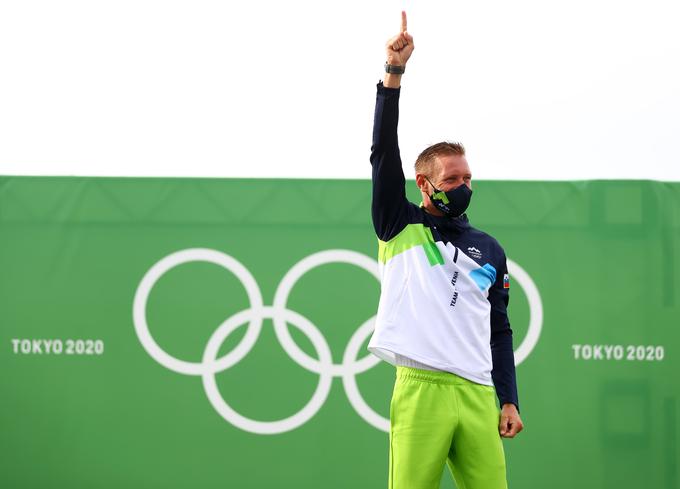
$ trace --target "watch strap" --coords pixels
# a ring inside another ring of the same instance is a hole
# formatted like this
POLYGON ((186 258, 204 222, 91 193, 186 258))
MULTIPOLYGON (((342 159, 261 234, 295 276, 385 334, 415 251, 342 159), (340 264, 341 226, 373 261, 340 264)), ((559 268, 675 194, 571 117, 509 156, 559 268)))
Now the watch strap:
POLYGON ((397 65, 393 65, 386 63, 385 64, 385 72, 391 74, 404 74, 405 72, 405 66, 397 65))

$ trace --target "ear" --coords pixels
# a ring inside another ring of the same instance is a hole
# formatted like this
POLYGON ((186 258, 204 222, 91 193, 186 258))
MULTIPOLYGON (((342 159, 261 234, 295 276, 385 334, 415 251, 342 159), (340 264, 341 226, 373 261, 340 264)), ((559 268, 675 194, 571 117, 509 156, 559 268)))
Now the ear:
POLYGON ((427 195, 430 193, 427 180, 423 174, 416 173, 416 183, 420 191, 427 195))

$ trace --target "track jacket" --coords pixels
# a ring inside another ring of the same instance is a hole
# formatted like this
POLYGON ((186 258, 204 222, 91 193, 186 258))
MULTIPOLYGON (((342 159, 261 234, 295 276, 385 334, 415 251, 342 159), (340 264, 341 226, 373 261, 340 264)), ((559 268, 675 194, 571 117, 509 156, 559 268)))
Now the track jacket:
POLYGON ((435 216, 407 200, 397 135, 399 90, 385 87, 378 83, 371 156, 373 189, 372 206, 372 219, 379 242, 379 260, 381 279, 381 293, 374 333, 368 345, 369 351, 388 362, 395 364, 395 353, 434 368, 450 372, 480 384, 494 385, 501 404, 512 403, 519 408, 517 392, 511 329, 507 315, 509 281, 504 250, 494 238, 470 225, 466 214, 456 219, 435 216))

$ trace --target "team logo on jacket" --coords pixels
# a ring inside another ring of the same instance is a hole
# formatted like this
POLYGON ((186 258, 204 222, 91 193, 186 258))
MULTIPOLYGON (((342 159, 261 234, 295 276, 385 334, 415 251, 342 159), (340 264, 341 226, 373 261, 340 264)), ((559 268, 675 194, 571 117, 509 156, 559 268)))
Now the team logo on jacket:
POLYGON ((508 289, 510 288, 509 275, 509 274, 505 273, 503 279, 503 287, 504 289, 508 289))
POLYGON ((476 259, 480 259, 482 256, 482 254, 480 250, 474 247, 468 247, 467 249, 469 253, 472 257, 476 259))

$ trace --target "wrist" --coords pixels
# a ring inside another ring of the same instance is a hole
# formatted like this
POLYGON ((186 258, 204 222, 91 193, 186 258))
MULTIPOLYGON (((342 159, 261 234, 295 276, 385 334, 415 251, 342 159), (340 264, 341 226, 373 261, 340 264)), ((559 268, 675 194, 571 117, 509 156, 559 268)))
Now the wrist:
POLYGON ((401 76, 400 74, 395 74, 385 73, 385 75, 383 81, 383 85, 388 88, 400 88, 401 76))

